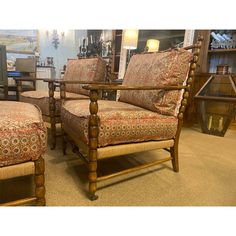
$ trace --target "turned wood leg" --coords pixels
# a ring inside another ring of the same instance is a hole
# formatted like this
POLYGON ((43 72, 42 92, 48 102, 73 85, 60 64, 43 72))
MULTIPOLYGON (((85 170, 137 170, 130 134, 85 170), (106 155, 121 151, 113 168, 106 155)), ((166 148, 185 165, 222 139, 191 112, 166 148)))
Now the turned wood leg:
POLYGON ((55 118, 51 118, 50 120, 51 124, 51 150, 54 150, 56 146, 56 127, 55 118))
POLYGON ((35 161, 35 175, 34 179, 35 185, 35 195, 37 199, 36 201, 36 205, 39 206, 44 206, 46 205, 45 194, 45 184, 44 186, 45 180, 44 174, 45 166, 44 160, 41 156, 39 159, 35 161))
POLYGON ((16 94, 16 100, 19 101, 20 97, 20 95, 23 91, 22 85, 22 81, 18 81, 17 79, 16 84, 17 89, 16 94))
POLYGON ((51 148, 52 150, 55 149, 56 145, 56 123, 55 114, 56 106, 55 101, 56 103, 54 96, 54 84, 53 82, 49 82, 48 87, 49 85, 49 109, 50 115, 51 131, 51 148))
POLYGON ((171 157, 173 158, 172 161, 173 170, 176 172, 179 172, 179 168, 178 153, 178 145, 175 146, 170 148, 171 157))
POLYGON ((98 92, 96 91, 90 91, 90 101, 91 99, 90 106, 90 112, 88 132, 89 132, 89 162, 88 166, 89 170, 89 196, 90 200, 95 200, 99 197, 94 193, 96 193, 97 187, 97 156, 98 136, 98 118, 97 114, 98 110, 98 102, 97 104, 98 96, 98 92))
POLYGON ((97 189, 97 161, 93 160, 90 160, 95 158, 91 158, 91 156, 92 155, 97 155, 91 150, 90 150, 91 155, 90 154, 89 157, 90 155, 89 168, 89 196, 90 200, 93 200, 91 201, 98 199, 98 196, 95 194, 97 189), (95 154, 92 154, 93 153, 95 154))
POLYGON ((63 155, 66 155, 67 143, 66 137, 66 133, 61 125, 62 139, 62 145, 63 155))

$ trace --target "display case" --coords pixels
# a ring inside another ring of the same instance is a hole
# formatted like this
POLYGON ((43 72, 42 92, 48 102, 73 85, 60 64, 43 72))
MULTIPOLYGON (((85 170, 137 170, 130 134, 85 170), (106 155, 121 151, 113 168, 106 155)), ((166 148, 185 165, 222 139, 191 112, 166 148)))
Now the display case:
POLYGON ((198 115, 198 111, 196 101, 194 97, 200 89, 201 89, 212 74, 216 74, 217 66, 222 65, 228 64, 230 74, 235 83, 236 79, 236 30, 225 29, 225 30, 210 29, 208 30, 195 30, 194 36, 196 41, 198 35, 202 35, 204 39, 202 45, 201 52, 199 56, 199 61, 196 69, 196 73, 193 81, 192 94, 185 112, 184 124, 187 126, 191 126, 199 122, 198 115), (223 37, 224 34, 230 36, 231 44, 227 44, 227 42, 223 42, 222 38, 220 42, 215 43, 216 39, 211 35, 218 34, 218 37, 223 37))
POLYGON ((196 95, 195 98, 197 101, 198 114, 202 132, 214 135, 220 136, 224 136, 230 124, 236 113, 236 86, 234 81, 232 77, 225 68, 229 67, 224 65, 218 65, 217 68, 217 73, 211 76, 200 90, 196 95))

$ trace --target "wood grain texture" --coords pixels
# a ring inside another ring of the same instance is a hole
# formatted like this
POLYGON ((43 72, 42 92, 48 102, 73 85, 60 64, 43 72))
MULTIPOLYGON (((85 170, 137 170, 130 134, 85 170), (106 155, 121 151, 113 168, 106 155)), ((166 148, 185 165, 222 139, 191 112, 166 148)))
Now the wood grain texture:
POLYGON ((35 187, 36 205, 39 206, 44 206, 46 205, 45 194, 45 177, 44 179, 45 164, 44 160, 41 156, 39 159, 35 161, 35 175, 34 177, 35 187))
POLYGON ((167 90, 176 90, 187 89, 187 86, 133 86, 115 85, 116 86, 112 85, 108 84, 109 85, 97 85, 93 84, 91 85, 87 85, 83 86, 84 89, 91 90, 160 90, 158 89, 167 90))
POLYGON ((97 104, 98 97, 98 93, 96 90, 92 90, 91 92, 90 90, 90 104, 89 111, 90 109, 89 124, 88 130, 89 134, 89 161, 88 165, 89 171, 89 178, 88 176, 89 182, 89 198, 92 200, 96 200, 98 197, 95 193, 97 189, 97 157, 98 137, 98 131, 99 133, 98 124, 98 119, 99 119, 97 114, 98 110, 98 102, 97 104))

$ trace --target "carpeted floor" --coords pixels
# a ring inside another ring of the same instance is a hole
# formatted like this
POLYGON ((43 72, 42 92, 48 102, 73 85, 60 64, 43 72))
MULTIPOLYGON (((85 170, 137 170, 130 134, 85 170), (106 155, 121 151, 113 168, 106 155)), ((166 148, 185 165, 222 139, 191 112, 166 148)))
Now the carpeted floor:
MULTIPOLYGON (((229 129, 224 137, 219 137, 201 133, 198 127, 183 128, 180 139, 179 151, 180 165, 180 173, 174 173, 170 162, 156 167, 149 168, 149 171, 145 170, 112 179, 98 184, 99 189, 97 192, 99 199, 92 202, 86 198, 87 182, 87 170, 82 161, 74 154, 70 150, 68 155, 63 156, 59 145, 56 150, 48 150, 45 156, 46 164, 46 200, 48 206, 236 206, 236 129, 229 129)), ((121 157, 111 160, 103 161, 99 166, 102 173, 108 173, 115 169, 120 169, 143 162, 147 159, 157 159, 168 153, 163 151, 153 151, 128 156, 127 158, 121 157)), ((28 186, 32 181, 23 178, 21 182, 28 186)), ((20 185, 15 183, 18 189, 13 187, 14 191, 18 191, 20 185)), ((9 190, 8 183, 1 187, 9 190)))

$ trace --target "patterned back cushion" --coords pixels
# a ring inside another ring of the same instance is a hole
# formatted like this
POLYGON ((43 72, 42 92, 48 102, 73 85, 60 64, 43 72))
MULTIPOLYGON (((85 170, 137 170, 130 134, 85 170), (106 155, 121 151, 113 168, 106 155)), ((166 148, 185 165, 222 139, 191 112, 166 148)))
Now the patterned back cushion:
MULTIPOLYGON (((123 85, 130 86, 159 86, 182 85, 186 78, 189 70, 189 63, 192 58, 192 53, 183 49, 176 50, 170 50, 156 53, 148 54, 140 54, 132 56, 127 69, 124 79, 123 85)), ((181 90, 163 91, 165 90, 120 90, 120 96, 119 101, 125 102, 145 108, 159 113, 165 115, 176 115, 176 109, 179 102, 181 98, 181 90)))
MULTIPOLYGON (((82 59, 69 60, 67 64, 67 66, 63 80, 71 80, 90 81, 88 82, 95 81, 104 81, 105 79, 106 67, 106 61, 104 60, 101 57, 82 59)), ((88 90, 83 89, 81 84, 67 84, 66 87, 66 91, 68 92, 77 93, 85 95, 89 94, 88 90)))

